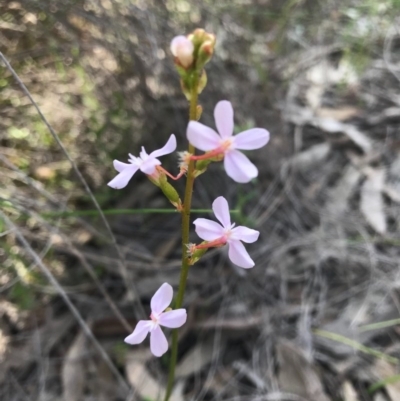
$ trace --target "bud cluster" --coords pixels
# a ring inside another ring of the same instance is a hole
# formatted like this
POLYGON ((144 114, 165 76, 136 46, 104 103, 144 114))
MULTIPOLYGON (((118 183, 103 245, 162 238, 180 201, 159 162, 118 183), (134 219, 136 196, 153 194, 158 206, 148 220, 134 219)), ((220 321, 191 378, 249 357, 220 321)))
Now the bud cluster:
POLYGON ((207 83, 207 76, 204 70, 205 64, 209 62, 213 54, 216 40, 215 35, 208 33, 203 29, 197 29, 187 36, 177 36, 172 40, 170 48, 174 58, 174 62, 181 79, 181 88, 188 100, 190 100, 192 91, 195 85, 198 93, 201 93, 207 83))

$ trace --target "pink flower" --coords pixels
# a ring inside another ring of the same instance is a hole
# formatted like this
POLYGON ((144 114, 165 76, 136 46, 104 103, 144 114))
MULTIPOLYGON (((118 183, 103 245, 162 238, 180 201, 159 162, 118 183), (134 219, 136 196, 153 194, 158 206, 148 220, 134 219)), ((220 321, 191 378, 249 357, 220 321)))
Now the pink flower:
POLYGON ((144 173, 148 175, 155 174, 157 166, 161 165, 161 162, 156 158, 171 153, 176 149, 177 144, 175 135, 172 134, 164 147, 160 149, 156 150, 149 154, 148 155, 143 146, 139 158, 129 154, 129 163, 123 163, 117 160, 113 161, 114 168, 120 173, 113 179, 107 185, 115 189, 123 189, 139 168, 144 173))
POLYGON ((180 35, 173 38, 171 42, 170 48, 172 53, 179 61, 181 65, 185 68, 189 67, 193 63, 193 58, 194 46, 191 40, 184 36, 180 35))
MULTIPOLYGON (((194 221, 196 234, 205 241, 210 241, 209 245, 218 246, 228 243, 229 249, 228 254, 231 261, 235 264, 243 268, 250 268, 254 266, 254 262, 249 255, 241 241, 248 243, 253 243, 258 239, 259 235, 258 231, 242 226, 235 227, 235 224, 231 224, 228 202, 224 197, 220 196, 212 203, 212 208, 216 217, 221 224, 215 222, 204 218, 199 218, 194 221)), ((198 245, 197 248, 202 248, 202 245, 198 245)))
MULTIPOLYGON (((214 112, 215 121, 219 134, 212 129, 196 121, 190 121, 187 130, 187 137, 190 143, 197 148, 206 152, 210 152, 210 157, 220 154, 224 154, 224 166, 227 173, 234 181, 241 183, 245 183, 258 176, 258 169, 243 153, 238 150, 249 150, 261 148, 269 142, 270 135, 267 130, 260 128, 256 128, 250 129, 233 136, 234 120, 234 115, 232 106, 229 101, 224 100, 217 103, 214 112)), ((192 157, 195 159, 207 158, 207 154, 199 157, 192 157)))
POLYGON ((187 314, 185 309, 177 309, 164 312, 171 302, 173 297, 173 288, 167 283, 163 283, 151 299, 151 308, 152 312, 150 316, 150 320, 142 320, 138 322, 133 333, 126 337, 124 341, 129 344, 138 344, 143 342, 149 332, 150 332, 150 349, 154 356, 159 357, 163 355, 168 349, 168 343, 166 338, 159 325, 170 328, 176 328, 180 327, 186 322, 187 314))

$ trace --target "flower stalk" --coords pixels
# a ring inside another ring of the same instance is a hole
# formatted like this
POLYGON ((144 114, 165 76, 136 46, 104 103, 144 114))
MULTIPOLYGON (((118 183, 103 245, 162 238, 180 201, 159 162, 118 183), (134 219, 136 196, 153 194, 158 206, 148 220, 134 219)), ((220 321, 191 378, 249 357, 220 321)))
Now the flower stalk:
MULTIPOLYGON (((187 253, 187 245, 189 244, 190 222, 190 217, 193 188, 195 177, 194 171, 195 169, 195 161, 190 159, 188 166, 182 214, 182 264, 179 283, 179 287, 174 306, 178 309, 182 306, 185 292, 187 279, 190 266, 190 257, 187 253)), ((175 375, 175 369, 177 360, 178 346, 178 330, 174 329, 172 335, 172 340, 169 369, 168 381, 164 401, 168 401, 172 391, 175 375)), ((198 89, 199 77, 196 75, 193 82, 192 91, 190 99, 189 120, 193 121, 197 121, 198 111, 197 105, 198 99, 198 89)), ((188 152, 193 155, 195 151, 194 146, 189 143, 188 152)))

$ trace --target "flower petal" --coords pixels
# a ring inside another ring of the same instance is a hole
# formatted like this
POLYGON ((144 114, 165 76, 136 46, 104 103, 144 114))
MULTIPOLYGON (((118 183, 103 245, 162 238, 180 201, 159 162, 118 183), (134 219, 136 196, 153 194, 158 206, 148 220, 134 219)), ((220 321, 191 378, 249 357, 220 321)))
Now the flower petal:
POLYGON ((224 231, 223 227, 219 224, 211 220, 203 218, 197 218, 193 223, 195 226, 195 230, 198 236, 202 239, 206 241, 212 241, 218 239, 224 235, 224 231))
POLYGON ((171 303, 173 296, 173 290, 172 286, 167 283, 165 283, 161 285, 161 286, 156 292, 152 298, 151 301, 151 311, 157 314, 161 314, 171 303))
POLYGON ((174 38, 171 42, 170 48, 172 53, 179 61, 184 67, 188 67, 192 64, 193 60, 194 45, 193 42, 184 36, 181 35, 174 38))
POLYGON ((234 136, 234 142, 233 144, 236 149, 247 150, 257 149, 263 147, 269 142, 270 136, 269 132, 267 130, 260 128, 254 128, 242 132, 234 136))
POLYGON ((163 355, 168 349, 168 343, 166 338, 160 327, 158 325, 151 331, 150 336, 150 349, 154 356, 159 357, 163 355))
POLYGON ((124 170, 133 165, 130 163, 124 163, 117 160, 114 160, 113 163, 114 168, 120 173, 124 170))
POLYGON ((234 240, 240 240, 247 243, 251 243, 255 242, 258 239, 260 232, 243 226, 239 226, 232 229, 230 238, 234 240))
POLYGON ((258 170, 254 164, 242 153, 239 151, 234 150, 227 152, 224 158, 224 165, 227 175, 237 182, 242 183, 247 183, 252 179, 258 176, 258 170))
POLYGON ((232 262, 240 267, 245 268, 251 268, 255 265, 253 260, 250 257, 248 253, 243 244, 239 241, 235 240, 230 240, 232 241, 228 241, 229 246, 229 250, 228 253, 229 257, 232 262))
POLYGON ((160 149, 151 152, 149 156, 155 158, 174 152, 176 150, 177 144, 176 138, 174 134, 171 134, 166 144, 160 149))
POLYGON ((217 103, 214 112, 215 123, 219 133, 222 138, 227 138, 232 136, 234 127, 234 114, 232 106, 229 101, 224 100, 217 103))
POLYGON ((227 201, 223 196, 219 196, 221 197, 216 198, 213 203, 212 206, 213 211, 216 217, 221 223, 224 228, 230 228, 231 226, 231 221, 230 217, 229 206, 227 201))
POLYGON ((161 165, 161 162, 157 159, 154 158, 150 156, 140 165, 140 170, 144 173, 148 175, 150 175, 154 173, 157 165, 161 165))
POLYGON ((140 320, 137 324, 134 330, 130 335, 126 337, 124 341, 129 344, 138 344, 142 342, 146 337, 151 328, 153 323, 150 321, 140 320))
MULTIPOLYGON (((114 179, 110 181, 107 185, 115 189, 121 189, 125 187, 128 183, 129 181, 138 169, 138 167, 134 165, 130 165, 127 167, 118 174, 114 179)), ((120 167, 120 165, 117 166, 120 167)))
POLYGON ((177 57, 182 54, 187 55, 192 54, 194 50, 194 46, 192 41, 187 38, 186 36, 180 35, 175 37, 174 37, 172 41, 171 40, 170 49, 172 54, 176 57, 177 57))
POLYGON ((221 141, 221 137, 212 129, 202 124, 195 121, 190 121, 187 128, 187 138, 192 145, 198 149, 204 151, 209 151, 215 149, 219 147, 221 141))
POLYGON ((166 327, 171 328, 176 328, 180 327, 186 322, 187 318, 187 314, 186 309, 176 309, 178 310, 174 310, 162 313, 159 318, 159 324, 166 327))

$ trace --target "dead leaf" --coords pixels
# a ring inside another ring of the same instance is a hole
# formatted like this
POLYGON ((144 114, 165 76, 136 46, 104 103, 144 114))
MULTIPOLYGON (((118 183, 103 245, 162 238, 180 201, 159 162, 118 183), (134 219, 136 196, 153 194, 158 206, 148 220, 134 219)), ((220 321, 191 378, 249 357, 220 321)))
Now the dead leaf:
POLYGON ((352 382, 346 381, 343 384, 343 393, 344 401, 359 401, 359 399, 356 391, 351 383, 352 382))
POLYGON ((343 133, 366 153, 369 153, 373 148, 373 144, 369 137, 354 126, 349 124, 345 124, 333 119, 329 118, 315 118, 312 122, 313 124, 322 130, 329 133, 343 133))
POLYGON ((388 401, 388 398, 386 397, 381 393, 376 393, 374 396, 373 401, 388 401))
POLYGON ((176 369, 176 378, 186 377, 200 372, 208 365, 212 362, 213 358, 213 342, 210 340, 195 345, 185 356, 179 364, 176 369))
POLYGON ((83 395, 85 382, 85 367, 83 363, 84 357, 86 350, 86 337, 81 331, 75 339, 68 351, 63 364, 61 374, 63 389, 63 397, 64 401, 79 401, 83 399, 83 395))
POLYGON ((400 203, 400 191, 399 191, 395 188, 389 185, 385 185, 383 189, 383 192, 393 201, 397 203, 400 203))
MULTIPOLYGON (((146 365, 146 361, 152 357, 150 351, 146 349, 147 350, 137 350, 129 353, 126 359, 126 374, 129 382, 138 393, 139 393, 141 399, 160 400, 164 399, 165 391, 165 387, 154 378, 147 369, 146 365)), ((176 383, 171 397, 169 399, 172 401, 182 401, 183 399, 181 391, 184 389, 176 383)))
POLYGON ((333 109, 335 108, 322 108, 318 109, 316 113, 319 117, 326 118, 330 118, 339 121, 345 121, 351 118, 359 115, 361 111, 358 108, 350 106, 344 106, 346 107, 339 108, 333 109))
POLYGON ((331 145, 328 143, 324 143, 315 145, 304 151, 297 154, 289 160, 283 164, 281 171, 282 176, 286 178, 289 167, 293 167, 297 170, 303 171, 308 169, 320 162, 326 159, 331 149, 331 145))
MULTIPOLYGON (((381 359, 377 359, 374 367, 373 372, 377 374, 379 380, 384 380, 388 378, 399 374, 399 370, 392 364, 388 362, 381 359)), ((392 401, 396 401, 400 400, 400 381, 395 382, 390 382, 386 383, 385 388, 391 400, 392 401)))
POLYGON ((360 209, 367 221, 375 231, 381 234, 386 233, 387 229, 386 219, 384 209, 384 203, 382 193, 385 183, 385 173, 383 169, 368 169, 366 179, 361 189, 360 209))
POLYGON ((336 217, 341 215, 345 212, 350 198, 355 188, 361 177, 361 173, 357 169, 350 165, 344 171, 342 176, 334 188, 330 192, 329 200, 326 206, 328 213, 336 217))
POLYGON ((310 401, 329 401, 329 400, 324 391, 320 378, 311 362, 306 357, 300 348, 293 344, 287 341, 281 340, 277 346, 277 352, 279 368, 278 380, 279 382, 281 391, 298 395, 310 401))

